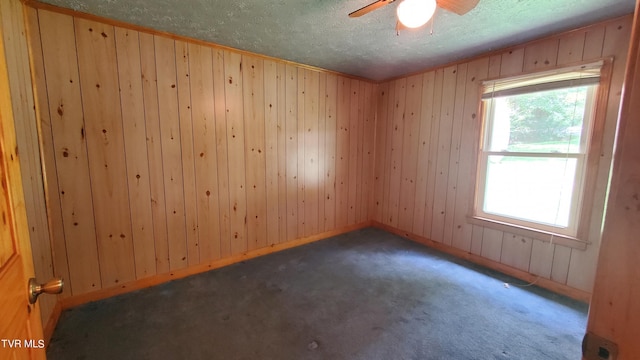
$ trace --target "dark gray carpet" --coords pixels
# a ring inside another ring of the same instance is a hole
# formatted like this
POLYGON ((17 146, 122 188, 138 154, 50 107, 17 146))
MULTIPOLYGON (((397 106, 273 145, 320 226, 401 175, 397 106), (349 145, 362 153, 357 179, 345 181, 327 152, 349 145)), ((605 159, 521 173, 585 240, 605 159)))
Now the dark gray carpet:
POLYGON ((504 287, 504 282, 521 283, 517 280, 445 255, 377 229, 365 229, 315 243, 76 308, 63 313, 47 352, 49 359, 417 359, 578 359, 581 355, 580 343, 586 327, 587 305, 534 287, 504 287))

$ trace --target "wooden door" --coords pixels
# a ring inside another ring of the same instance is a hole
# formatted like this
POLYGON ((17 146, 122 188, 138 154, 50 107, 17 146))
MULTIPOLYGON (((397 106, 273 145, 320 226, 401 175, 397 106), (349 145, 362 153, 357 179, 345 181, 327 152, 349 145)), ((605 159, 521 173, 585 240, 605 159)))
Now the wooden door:
POLYGON ((20 172, 16 142, 13 116, 10 98, 3 39, 0 33, 0 185, 0 262, 0 359, 45 359, 45 346, 40 319, 39 307, 29 304, 27 292, 27 281, 34 273, 20 172))

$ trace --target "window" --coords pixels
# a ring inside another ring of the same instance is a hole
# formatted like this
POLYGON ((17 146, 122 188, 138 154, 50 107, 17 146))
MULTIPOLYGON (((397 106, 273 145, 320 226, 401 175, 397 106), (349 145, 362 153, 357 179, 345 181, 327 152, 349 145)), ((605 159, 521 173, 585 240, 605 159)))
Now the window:
POLYGON ((585 181, 587 174, 587 158, 594 119, 596 98, 602 62, 539 74, 485 82, 482 91, 483 130, 480 144, 474 213, 474 217, 518 227, 571 237, 577 237, 585 181))

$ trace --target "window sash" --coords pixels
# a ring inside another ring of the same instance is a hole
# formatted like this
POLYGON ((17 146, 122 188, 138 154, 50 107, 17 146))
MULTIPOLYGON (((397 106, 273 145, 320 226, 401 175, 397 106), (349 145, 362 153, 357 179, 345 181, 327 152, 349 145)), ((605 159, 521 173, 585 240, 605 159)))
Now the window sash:
MULTIPOLYGON (((526 228, 573 237, 577 236, 582 202, 584 195, 584 188, 587 169, 586 170, 587 157, 595 111, 595 97, 599 86, 593 86, 588 93, 582 128, 581 144, 577 152, 527 152, 505 151, 491 151, 485 150, 493 125, 493 114, 492 107, 494 103, 490 98, 482 100, 484 123, 478 162, 478 180, 476 184, 476 202, 474 208, 474 216, 526 228), (493 155, 512 157, 551 158, 564 159, 576 159, 576 165, 573 190, 571 197, 569 223, 567 227, 556 226, 534 221, 485 212, 484 208, 488 165, 488 158, 493 155)), ((599 80, 599 68, 596 80, 599 80)), ((580 84, 574 86, 584 86, 580 84)))
MULTIPOLYGON (((590 139, 592 124, 594 118, 595 102, 596 94, 598 93, 599 83, 591 84, 587 91, 587 97, 585 105, 585 111, 583 115, 583 121, 582 132, 580 138, 580 143, 579 150, 570 153, 586 153, 588 150, 588 144, 590 143, 590 139)), ((494 121, 493 116, 495 113, 494 106, 496 106, 493 100, 495 98, 488 98, 481 101, 483 111, 484 127, 481 142, 482 149, 486 149, 489 143, 494 127, 494 121)), ((560 152, 560 154, 564 154, 567 152, 560 152)), ((520 94, 525 94, 528 92, 524 92, 520 94)), ((578 86, 586 86, 584 85, 575 85, 578 86)), ((546 152, 538 152, 543 154, 546 152)))
POLYGON ((506 223, 509 223, 528 228, 537 229, 548 232, 571 236, 575 236, 577 233, 580 205, 582 201, 584 177, 585 178, 586 154, 567 154, 545 153, 525 153, 503 152, 481 152, 479 161, 480 167, 477 190, 477 202, 475 212, 477 216, 506 223), (571 200, 569 222, 567 227, 557 226, 520 218, 487 212, 483 210, 485 199, 487 179, 488 160, 491 155, 496 155, 508 157, 532 157, 544 159, 546 158, 577 159, 573 190, 571 196, 571 200))

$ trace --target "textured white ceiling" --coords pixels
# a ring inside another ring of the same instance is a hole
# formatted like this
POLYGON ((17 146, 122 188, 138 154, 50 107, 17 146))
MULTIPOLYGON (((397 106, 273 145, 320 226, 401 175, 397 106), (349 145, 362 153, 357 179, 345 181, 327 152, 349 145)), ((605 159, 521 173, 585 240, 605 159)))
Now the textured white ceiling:
POLYGON ((601 20, 633 13, 635 0, 481 0, 475 9, 462 16, 438 9, 432 21, 419 30, 404 30, 397 36, 395 30, 395 11, 397 2, 359 18, 349 18, 346 14, 374 1, 369 0, 149 0, 41 0, 51 4, 151 28, 270 56, 375 80, 387 79, 526 41, 542 36, 586 25, 601 20))

